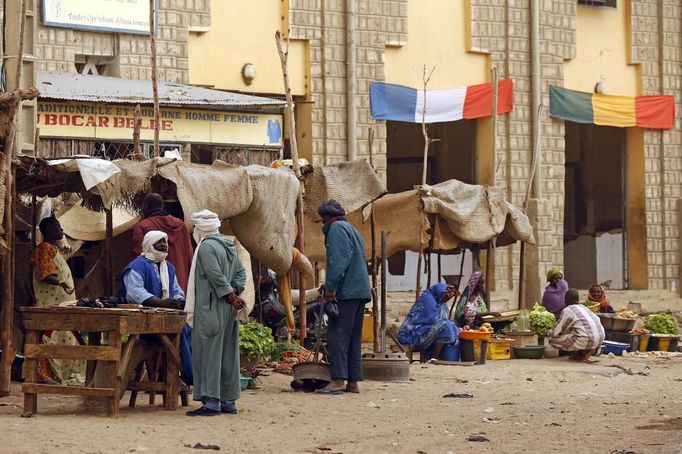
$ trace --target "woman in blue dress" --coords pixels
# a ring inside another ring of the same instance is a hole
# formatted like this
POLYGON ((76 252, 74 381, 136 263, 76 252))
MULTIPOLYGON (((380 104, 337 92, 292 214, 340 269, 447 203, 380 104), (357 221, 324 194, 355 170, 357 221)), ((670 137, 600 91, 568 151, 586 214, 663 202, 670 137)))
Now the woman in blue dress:
POLYGON ((424 351, 431 348, 431 356, 437 358, 444 346, 458 340, 459 330, 453 321, 449 319, 448 307, 447 302, 458 293, 456 288, 442 283, 438 283, 423 292, 406 316, 398 332, 397 338, 399 342, 416 350, 424 351))

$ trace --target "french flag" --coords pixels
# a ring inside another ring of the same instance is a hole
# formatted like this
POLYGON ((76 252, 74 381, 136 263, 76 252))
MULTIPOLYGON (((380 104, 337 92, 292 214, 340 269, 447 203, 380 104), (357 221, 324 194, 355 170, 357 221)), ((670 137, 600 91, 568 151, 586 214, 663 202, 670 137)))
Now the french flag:
MULTIPOLYGON (((477 85, 443 89, 436 89, 426 90, 426 106, 425 123, 447 122, 491 116, 493 97, 492 83, 486 83, 477 85)), ((424 90, 419 90, 400 85, 377 82, 370 82, 370 91, 371 114, 374 120, 387 120, 416 123, 421 123, 424 109, 424 90)), ((511 78, 498 81, 498 114, 510 112, 513 106, 513 86, 511 78)))

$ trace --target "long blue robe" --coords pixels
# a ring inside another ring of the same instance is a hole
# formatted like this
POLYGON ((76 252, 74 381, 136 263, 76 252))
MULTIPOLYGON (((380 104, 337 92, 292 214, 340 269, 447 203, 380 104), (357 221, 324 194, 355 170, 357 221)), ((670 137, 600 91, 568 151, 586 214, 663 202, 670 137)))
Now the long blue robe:
POLYGON ((405 318, 398 332, 397 338, 400 343, 422 350, 426 350, 436 343, 448 344, 458 341, 459 330, 453 321, 449 320, 448 305, 443 301, 447 285, 443 283, 437 283, 426 290, 412 307, 405 318))

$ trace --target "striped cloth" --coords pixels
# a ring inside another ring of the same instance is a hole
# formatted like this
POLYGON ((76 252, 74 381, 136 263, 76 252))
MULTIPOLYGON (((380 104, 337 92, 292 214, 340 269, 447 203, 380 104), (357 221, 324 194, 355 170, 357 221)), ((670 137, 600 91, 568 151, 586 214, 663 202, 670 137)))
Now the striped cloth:
POLYGON ((675 109, 673 96, 668 95, 654 96, 616 96, 575 91, 556 86, 550 84, 550 115, 555 118, 572 121, 577 123, 621 127, 637 127, 653 129, 672 129, 674 125, 675 109))
MULTIPOLYGON (((492 83, 443 89, 420 90, 399 85, 377 82, 370 82, 370 91, 371 113, 373 120, 387 120, 417 123, 421 123, 423 115, 426 123, 446 122, 492 116, 493 92, 492 83), (424 115, 424 96, 426 96, 426 114, 424 115)), ((513 106, 513 84, 509 78, 498 81, 498 114, 510 112, 513 106)))
POLYGON ((573 304, 565 307, 562 311, 560 318, 557 324, 548 334, 550 345, 558 349, 566 351, 573 351, 594 350, 604 341, 605 337, 604 329, 598 317, 582 304, 573 304))

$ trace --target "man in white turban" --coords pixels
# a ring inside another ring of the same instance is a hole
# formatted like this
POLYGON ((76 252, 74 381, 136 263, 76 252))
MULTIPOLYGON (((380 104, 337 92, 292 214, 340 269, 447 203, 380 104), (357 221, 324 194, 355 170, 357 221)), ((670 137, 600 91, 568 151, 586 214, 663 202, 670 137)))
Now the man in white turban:
POLYGON ((194 382, 193 395, 194 400, 202 402, 202 406, 185 414, 189 416, 212 416, 222 413, 237 414, 236 400, 240 397, 239 333, 237 313, 244 305, 244 301, 238 295, 244 290, 246 279, 245 269, 239 259, 235 243, 227 237, 219 233, 220 222, 216 214, 207 210, 192 214, 192 221, 195 227, 193 237, 198 244, 194 255, 189 278, 186 310, 188 314, 188 321, 193 327, 192 336, 193 378, 194 382))
POLYGON ((173 264, 166 260, 168 252, 168 238, 166 233, 159 231, 150 231, 144 236, 142 254, 129 263, 122 274, 122 291, 128 303, 141 304, 147 306, 164 307, 176 309, 182 309, 184 302, 184 294, 178 283, 173 264))

